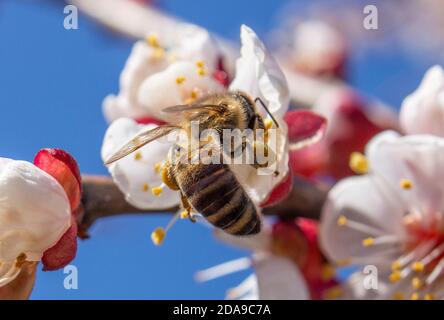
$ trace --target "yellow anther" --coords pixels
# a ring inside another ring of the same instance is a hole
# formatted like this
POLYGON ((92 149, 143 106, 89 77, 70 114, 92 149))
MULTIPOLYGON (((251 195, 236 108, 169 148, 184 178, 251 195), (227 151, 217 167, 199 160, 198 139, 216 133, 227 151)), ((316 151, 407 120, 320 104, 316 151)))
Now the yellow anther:
POLYGON ((154 165, 154 170, 156 173, 160 173, 162 170, 162 165, 163 167, 162 163, 159 162, 154 165))
POLYGON ((324 281, 328 281, 334 278, 336 274, 336 269, 332 266, 328 264, 326 264, 322 267, 321 274, 321 279, 324 281))
POLYGON ((189 214, 188 211, 185 210, 180 213, 180 217, 181 219, 185 219, 189 218, 189 214))
POLYGON ((392 270, 392 271, 396 271, 400 269, 401 267, 401 263, 397 260, 393 262, 391 266, 392 270))
POLYGON ((362 240, 362 245, 365 247, 369 247, 374 245, 375 239, 371 237, 367 238, 362 240))
POLYGON ((151 238, 154 244, 157 245, 161 245, 166 235, 166 232, 164 228, 160 227, 157 227, 151 234, 151 238))
POLYGON ((162 194, 163 188, 160 186, 152 188, 152 190, 151 190, 153 195, 156 196, 158 196, 162 194))
POLYGON ((336 299, 342 296, 343 294, 343 289, 339 286, 335 286, 328 289, 324 292, 324 298, 327 299, 331 300, 336 299))
POLYGON ((196 66, 199 68, 204 68, 205 65, 203 60, 199 60, 197 61, 196 62, 196 66))
POLYGON ((400 185, 402 189, 408 190, 412 188, 413 186, 413 184, 411 180, 407 179, 403 179, 400 181, 400 185))
POLYGON ((397 282, 402 279, 401 272, 399 271, 395 271, 391 273, 389 277, 389 281, 393 283, 397 282))
POLYGON ((148 192, 149 188, 149 187, 148 183, 144 183, 142 189, 143 192, 148 192))
POLYGON ((267 130, 272 128, 273 124, 273 121, 270 119, 266 119, 264 122, 265 129, 267 129, 267 130))
POLYGON ((140 152, 136 152, 134 155, 134 159, 137 160, 141 160, 142 158, 142 154, 140 152))
POLYGON ((342 215, 338 218, 337 223, 337 225, 340 226, 345 226, 347 223, 347 218, 343 215, 342 215))
POLYGON ((351 260, 349 259, 340 259, 335 262, 335 264, 339 267, 343 267, 347 266, 351 264, 351 260))
POLYGON ((411 269, 414 271, 419 273, 420 272, 424 271, 425 266, 424 265, 422 262, 416 261, 418 262, 413 262, 411 265, 411 269))
POLYGON ((191 93, 191 99, 196 99, 198 98, 198 94, 199 94, 198 90, 194 89, 193 89, 191 93))
POLYGON ((206 72, 205 68, 198 68, 198 72, 197 70, 198 75, 203 76, 207 74, 207 70, 206 72))
POLYGON ((423 283, 422 280, 417 277, 413 278, 411 283, 413 288, 417 290, 418 290, 422 287, 423 283))
POLYGON ((182 84, 186 79, 184 76, 180 76, 176 78, 176 83, 178 84, 182 84))
POLYGON ((150 34, 146 39, 147 44, 154 48, 160 48, 160 46, 157 35, 153 34, 150 34))
POLYGON ((349 165, 350 167, 355 173, 360 174, 364 174, 368 172, 369 166, 367 158, 361 153, 357 152, 353 152, 350 157, 349 165))
POLYGON ((393 295, 393 299, 396 300, 403 300, 405 299, 405 295, 401 292, 395 292, 393 295))
POLYGON ((165 55, 165 51, 164 49, 159 47, 160 48, 155 48, 153 52, 152 57, 157 60, 163 59, 165 55))
POLYGON ((419 293, 416 292, 412 294, 410 299, 413 300, 419 300, 420 296, 419 293))
POLYGON ((426 293, 424 296, 424 300, 434 300, 435 298, 435 296, 431 293, 426 293))

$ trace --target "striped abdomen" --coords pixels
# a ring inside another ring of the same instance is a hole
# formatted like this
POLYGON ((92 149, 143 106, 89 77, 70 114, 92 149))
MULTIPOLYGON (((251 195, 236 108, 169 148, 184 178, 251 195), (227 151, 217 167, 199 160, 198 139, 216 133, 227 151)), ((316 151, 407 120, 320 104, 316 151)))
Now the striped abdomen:
POLYGON ((243 236, 255 234, 260 231, 261 225, 259 216, 253 203, 236 178, 227 165, 223 164, 208 164, 210 165, 199 164, 191 165, 186 165, 176 172, 176 179, 182 191, 187 198, 192 207, 201 214, 212 224, 230 234, 234 235, 243 236))

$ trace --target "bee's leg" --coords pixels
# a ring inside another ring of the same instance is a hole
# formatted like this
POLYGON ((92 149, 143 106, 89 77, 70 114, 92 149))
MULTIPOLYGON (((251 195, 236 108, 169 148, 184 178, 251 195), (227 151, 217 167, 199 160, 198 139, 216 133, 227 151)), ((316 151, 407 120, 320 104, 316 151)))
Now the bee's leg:
POLYGON ((189 218, 192 223, 193 221, 193 223, 197 221, 193 216, 191 210, 192 212, 192 208, 188 200, 185 195, 181 192, 180 193, 182 205, 182 206, 184 210, 181 215, 181 218, 189 218))

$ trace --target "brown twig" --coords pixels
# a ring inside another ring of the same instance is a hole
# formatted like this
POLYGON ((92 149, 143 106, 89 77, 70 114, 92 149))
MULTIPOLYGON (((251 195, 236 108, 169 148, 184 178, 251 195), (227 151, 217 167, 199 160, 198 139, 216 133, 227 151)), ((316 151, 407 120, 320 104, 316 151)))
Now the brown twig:
MULTIPOLYGON (((128 203, 120 190, 119 190, 110 177, 85 175, 82 177, 83 183, 83 190, 82 205, 80 209, 79 219, 80 231, 79 235, 83 238, 87 238, 87 231, 96 220, 111 216, 127 214, 147 214, 170 213, 176 212, 178 208, 163 209, 143 210, 136 208, 128 203)), ((315 219, 319 219, 321 208, 325 200, 327 191, 307 181, 298 178, 294 178, 292 191, 286 199, 275 206, 264 209, 264 215, 274 215, 286 218, 305 217, 315 219)))

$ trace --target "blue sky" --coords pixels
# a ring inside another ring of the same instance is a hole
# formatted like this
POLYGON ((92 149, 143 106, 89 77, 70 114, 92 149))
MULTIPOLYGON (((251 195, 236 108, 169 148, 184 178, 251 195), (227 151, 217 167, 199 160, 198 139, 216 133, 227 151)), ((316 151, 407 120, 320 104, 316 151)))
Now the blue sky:
MULTIPOLYGON (((39 0, 3 0, 0 4, 0 101, 2 113, 0 131, 1 138, 0 156, 18 159, 32 160, 35 153, 42 147, 56 147, 65 149, 76 157, 83 173, 107 174, 100 158, 100 148, 106 125, 101 112, 101 102, 106 95, 118 91, 118 77, 131 48, 132 41, 113 36, 82 16, 77 31, 66 31, 63 27, 63 2, 39 0)), ((166 224, 168 217, 157 215, 115 217, 101 220, 90 230, 91 240, 79 241, 79 252, 73 263, 79 269, 79 290, 65 290, 63 286, 64 271, 39 272, 36 287, 31 298, 38 299, 161 299, 167 298, 200 299, 222 299, 226 290, 248 276, 245 272, 203 284, 196 283, 192 278, 195 271, 238 257, 245 256, 246 252, 220 244, 211 235, 210 229, 184 222, 177 224, 161 248, 151 245, 150 233, 154 227, 166 224)), ((277 23, 276 15, 286 1, 258 1, 242 0, 207 1, 203 0, 185 1, 163 0, 163 7, 173 13, 236 41, 241 23, 249 24, 262 36, 277 23)), ((391 47, 383 54, 365 53, 351 60, 350 80, 360 89, 397 106, 405 95, 415 88, 427 66, 436 61, 423 59, 416 64, 391 47), (394 75, 403 80, 393 89, 380 85, 394 75)), ((311 1, 297 1, 302 7, 311 1)))

